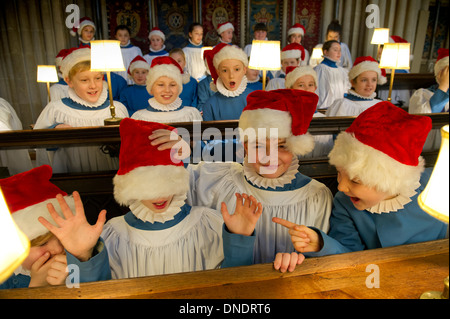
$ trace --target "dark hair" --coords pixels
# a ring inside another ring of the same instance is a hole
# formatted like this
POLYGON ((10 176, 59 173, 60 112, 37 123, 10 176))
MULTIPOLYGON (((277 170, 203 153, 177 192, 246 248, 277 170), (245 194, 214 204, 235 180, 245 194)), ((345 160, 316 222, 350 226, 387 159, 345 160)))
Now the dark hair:
POLYGON ((342 29, 341 25, 340 25, 338 20, 334 20, 328 25, 327 30, 327 34, 331 31, 339 33, 340 38, 342 34, 342 29))
POLYGON ((332 44, 337 43, 339 44, 339 42, 335 40, 328 40, 330 41, 326 41, 323 45, 322 50, 325 51, 329 51, 332 45, 332 44))
POLYGON ((121 24, 123 25, 118 25, 115 29, 115 33, 116 35, 119 30, 127 30, 130 36, 131 34, 130 28, 126 25, 121 24))
POLYGON ((258 31, 266 31, 266 32, 268 31, 267 27, 265 23, 260 23, 262 22, 258 23, 254 26, 254 30, 255 32, 258 31))
POLYGON ((202 27, 203 28, 202 24, 198 23, 199 22, 196 22, 192 23, 189 27, 188 31, 189 33, 193 32, 194 28, 198 26, 202 27))

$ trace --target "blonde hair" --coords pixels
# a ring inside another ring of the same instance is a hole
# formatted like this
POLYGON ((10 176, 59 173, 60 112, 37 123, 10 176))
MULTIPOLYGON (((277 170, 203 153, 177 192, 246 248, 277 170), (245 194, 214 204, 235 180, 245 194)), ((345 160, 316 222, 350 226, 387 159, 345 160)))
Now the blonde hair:
POLYGON ((71 81, 73 78, 77 73, 86 71, 90 70, 91 66, 91 62, 89 61, 81 61, 73 66, 70 70, 68 74, 68 77, 71 81))
POLYGON ((50 232, 46 232, 48 233, 42 235, 35 238, 30 241, 30 246, 33 247, 41 246, 42 245, 49 241, 53 236, 54 238, 54 234, 50 232))

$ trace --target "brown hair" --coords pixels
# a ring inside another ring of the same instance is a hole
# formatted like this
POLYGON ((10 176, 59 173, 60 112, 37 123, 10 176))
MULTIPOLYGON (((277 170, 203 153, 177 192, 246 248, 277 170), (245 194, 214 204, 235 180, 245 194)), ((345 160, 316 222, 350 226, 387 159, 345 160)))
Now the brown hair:
POLYGON ((46 233, 46 234, 39 236, 30 241, 30 246, 33 247, 41 246, 42 245, 49 241, 52 237, 54 237, 53 233, 49 232, 46 233))

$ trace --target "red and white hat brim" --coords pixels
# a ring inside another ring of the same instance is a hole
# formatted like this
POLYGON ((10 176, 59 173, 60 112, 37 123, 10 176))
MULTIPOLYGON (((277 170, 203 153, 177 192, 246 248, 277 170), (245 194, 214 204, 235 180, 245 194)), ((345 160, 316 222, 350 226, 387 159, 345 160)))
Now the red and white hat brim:
POLYGON ((189 75, 180 73, 180 69, 174 65, 166 64, 160 64, 162 65, 157 65, 150 68, 146 83, 147 88, 148 92, 150 92, 154 84, 159 77, 165 76, 174 79, 177 83, 179 87, 179 93, 180 95, 183 89, 183 84, 189 83, 189 75))
POLYGON ((128 75, 131 79, 131 76, 132 72, 136 69, 143 69, 150 70, 150 66, 147 62, 141 61, 137 61, 131 64, 130 63, 129 69, 129 73, 128 75))
POLYGON ((378 80, 377 84, 381 85, 385 84, 387 81, 386 77, 382 77, 381 70, 377 62, 368 61, 364 61, 351 68, 348 75, 349 76, 349 80, 353 80, 354 79, 362 73, 366 71, 373 71, 377 73, 378 80))
POLYGON ((248 67, 248 57, 246 53, 241 49, 238 47, 230 45, 228 45, 224 47, 216 54, 215 55, 213 59, 213 64, 216 69, 218 69, 221 62, 228 59, 233 59, 241 61, 244 65, 246 67, 248 67))
POLYGON ((153 35, 161 37, 164 42, 165 40, 165 36, 163 32, 159 30, 152 30, 149 34, 148 38, 150 41, 151 36, 153 36, 153 35))
POLYGON ((217 31, 219 35, 225 31, 229 29, 235 30, 233 25, 229 22, 221 26, 217 29, 217 31))
POLYGON ((288 50, 286 51, 282 51, 280 55, 280 59, 282 60, 290 58, 301 59, 301 51, 297 50, 288 50))
POLYGON ((316 87, 318 87, 318 80, 316 71, 311 67, 309 66, 300 66, 302 67, 297 67, 292 71, 287 74, 285 78, 285 87, 288 88, 292 88, 292 87, 298 79, 306 75, 308 75, 312 76, 315 82, 316 87))
POLYGON ((293 34, 302 34, 300 35, 304 36, 304 30, 301 28, 290 28, 288 31, 288 36, 292 35, 293 34))
POLYGON ((61 67, 60 65, 61 72, 64 78, 68 77, 70 70, 77 64, 84 61, 90 61, 91 59, 91 52, 90 48, 86 47, 87 48, 83 48, 75 50, 64 58, 61 62, 61 67))

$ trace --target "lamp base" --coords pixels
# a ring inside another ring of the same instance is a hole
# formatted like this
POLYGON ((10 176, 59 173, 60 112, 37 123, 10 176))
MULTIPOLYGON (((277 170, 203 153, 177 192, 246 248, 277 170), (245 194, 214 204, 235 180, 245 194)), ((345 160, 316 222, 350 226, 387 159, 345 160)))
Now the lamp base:
POLYGON ((104 125, 107 126, 115 125, 119 125, 122 119, 123 118, 119 118, 113 117, 114 118, 109 118, 104 120, 104 125))
POLYGON ((420 299, 449 299, 449 277, 447 277, 444 281, 444 290, 443 292, 435 291, 430 291, 423 293, 420 297, 420 299))

